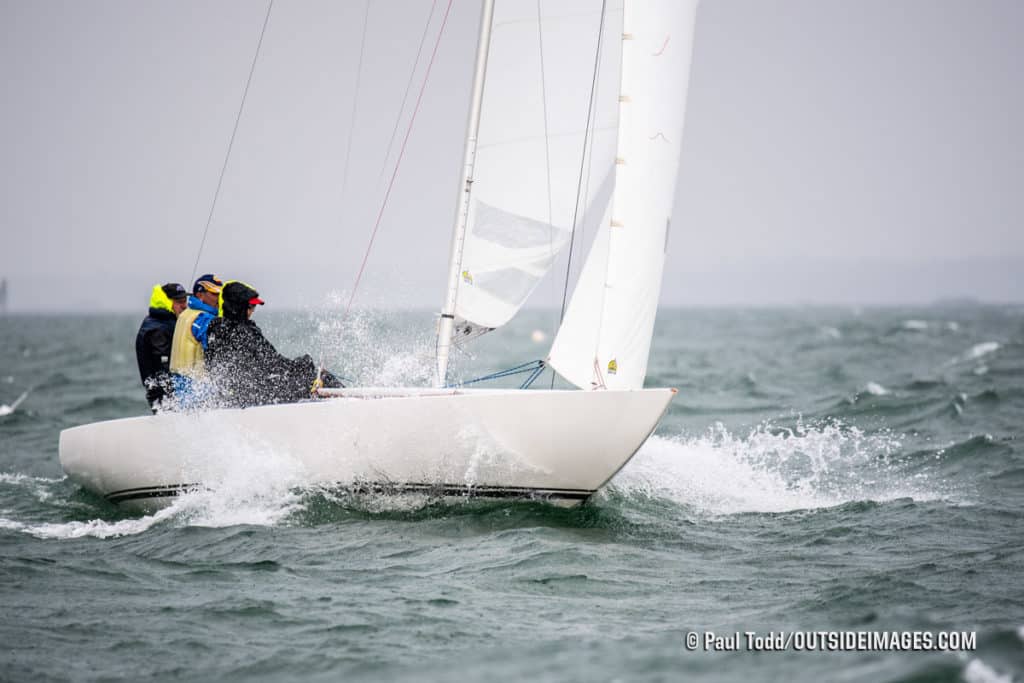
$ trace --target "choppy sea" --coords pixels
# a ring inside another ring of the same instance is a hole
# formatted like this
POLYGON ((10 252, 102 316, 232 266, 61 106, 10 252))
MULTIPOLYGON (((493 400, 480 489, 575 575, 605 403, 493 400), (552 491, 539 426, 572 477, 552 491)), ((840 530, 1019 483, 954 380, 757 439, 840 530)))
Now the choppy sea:
MULTIPOLYGON (((661 310, 648 373, 648 385, 675 386, 680 391, 656 433, 614 481, 584 506, 568 510, 537 502, 443 502, 426 498, 345 498, 322 491, 287 489, 265 475, 239 489, 185 497, 154 515, 127 514, 74 486, 61 473, 57 454, 58 432, 73 425, 147 413, 132 350, 140 316, 0 316, 0 681, 198 680, 617 680, 958 681, 990 683, 1024 679, 1024 306, 951 305, 919 308, 818 308, 661 310), (877 647, 808 648, 810 633, 965 633, 960 648, 936 650, 920 638, 877 647), (768 637, 751 652, 745 631, 768 637), (776 633, 792 639, 774 650, 776 633)), ((428 313, 362 313, 346 321, 312 311, 259 315, 267 336, 288 353, 323 353, 331 369, 359 383, 420 384, 429 376, 432 322, 428 313)), ((544 356, 555 314, 537 310, 458 355, 455 371, 466 378, 544 356)))

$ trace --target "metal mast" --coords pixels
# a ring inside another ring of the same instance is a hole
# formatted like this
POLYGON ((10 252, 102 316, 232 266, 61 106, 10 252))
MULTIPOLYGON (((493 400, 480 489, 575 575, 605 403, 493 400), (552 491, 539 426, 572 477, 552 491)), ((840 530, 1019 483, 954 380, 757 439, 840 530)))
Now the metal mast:
POLYGON ((437 369, 434 383, 436 387, 446 386, 449 355, 453 336, 455 309, 464 241, 469 210, 481 108, 492 24, 494 0, 484 0, 483 4, 468 124, 463 167, 458 189, 455 224, 451 245, 448 282, 445 303, 439 318, 436 352, 437 369))

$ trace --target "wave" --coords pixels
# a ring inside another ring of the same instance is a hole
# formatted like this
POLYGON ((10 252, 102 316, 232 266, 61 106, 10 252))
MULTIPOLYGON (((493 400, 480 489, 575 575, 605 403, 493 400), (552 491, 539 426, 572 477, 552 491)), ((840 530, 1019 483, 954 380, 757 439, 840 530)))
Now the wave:
POLYGON ((101 395, 92 397, 74 405, 67 407, 64 412, 66 415, 73 416, 85 415, 92 419, 112 419, 122 417, 147 414, 144 409, 145 405, 141 390, 138 397, 129 397, 121 395, 101 395))
POLYGON ((882 502, 905 498, 924 502, 948 497, 943 485, 922 473, 906 478, 892 459, 902 448, 902 437, 886 432, 867 434, 854 427, 834 423, 811 426, 798 425, 795 429, 779 429, 763 424, 740 438, 718 424, 702 436, 666 438, 653 436, 611 484, 623 493, 663 498, 712 514, 776 512, 834 507, 848 503, 864 501, 882 502))
POLYGON ((70 539, 86 537, 107 538, 138 534, 173 516, 174 512, 170 507, 150 516, 114 521, 107 521, 99 519, 92 520, 49 523, 25 523, 0 517, 0 528, 20 531, 41 539, 70 539))

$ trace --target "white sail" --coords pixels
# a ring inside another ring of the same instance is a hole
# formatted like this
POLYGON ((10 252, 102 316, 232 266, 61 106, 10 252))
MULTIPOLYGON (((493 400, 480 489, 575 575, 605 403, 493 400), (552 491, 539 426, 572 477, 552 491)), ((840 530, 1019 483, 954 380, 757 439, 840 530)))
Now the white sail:
MULTIPOLYGON (((461 254, 455 316, 482 329, 502 326, 517 312, 553 264, 560 250, 568 243, 575 222, 578 227, 587 215, 600 214, 604 207, 594 207, 603 180, 610 177, 614 164, 617 115, 618 45, 612 38, 621 31, 621 13, 606 8, 600 65, 595 85, 595 66, 602 22, 602 0, 501 0, 495 4, 487 61, 487 84, 483 94, 467 228, 461 254), (595 87, 598 92, 593 107, 590 100, 595 87)), ((460 322, 455 325, 464 335, 469 328, 460 322)))
POLYGON ((622 38, 622 82, 619 99, 620 115, 616 176, 611 215, 591 250, 566 315, 546 362, 562 376, 580 388, 634 389, 643 387, 660 289, 669 225, 675 195, 689 75, 697 0, 626 0, 622 38))

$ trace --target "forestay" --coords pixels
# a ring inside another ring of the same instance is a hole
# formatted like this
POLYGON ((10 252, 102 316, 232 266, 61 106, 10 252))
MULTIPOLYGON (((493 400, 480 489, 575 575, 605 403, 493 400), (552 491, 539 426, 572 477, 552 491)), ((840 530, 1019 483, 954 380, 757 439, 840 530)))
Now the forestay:
POLYGON ((562 376, 580 388, 634 389, 643 387, 661 284, 664 259, 676 186, 693 41, 697 0, 626 0, 622 36, 622 76, 619 100, 620 119, 614 190, 611 209, 595 239, 564 320, 546 362, 562 376))
POLYGON ((605 12, 603 49, 595 82, 595 67, 602 17, 600 0, 500 0, 495 3, 472 185, 472 197, 460 266, 455 312, 461 332, 499 327, 507 322, 518 310, 551 267, 560 250, 568 243, 574 223, 596 228, 610 196, 617 124, 618 43, 612 38, 621 32, 621 14, 610 2, 605 12))

